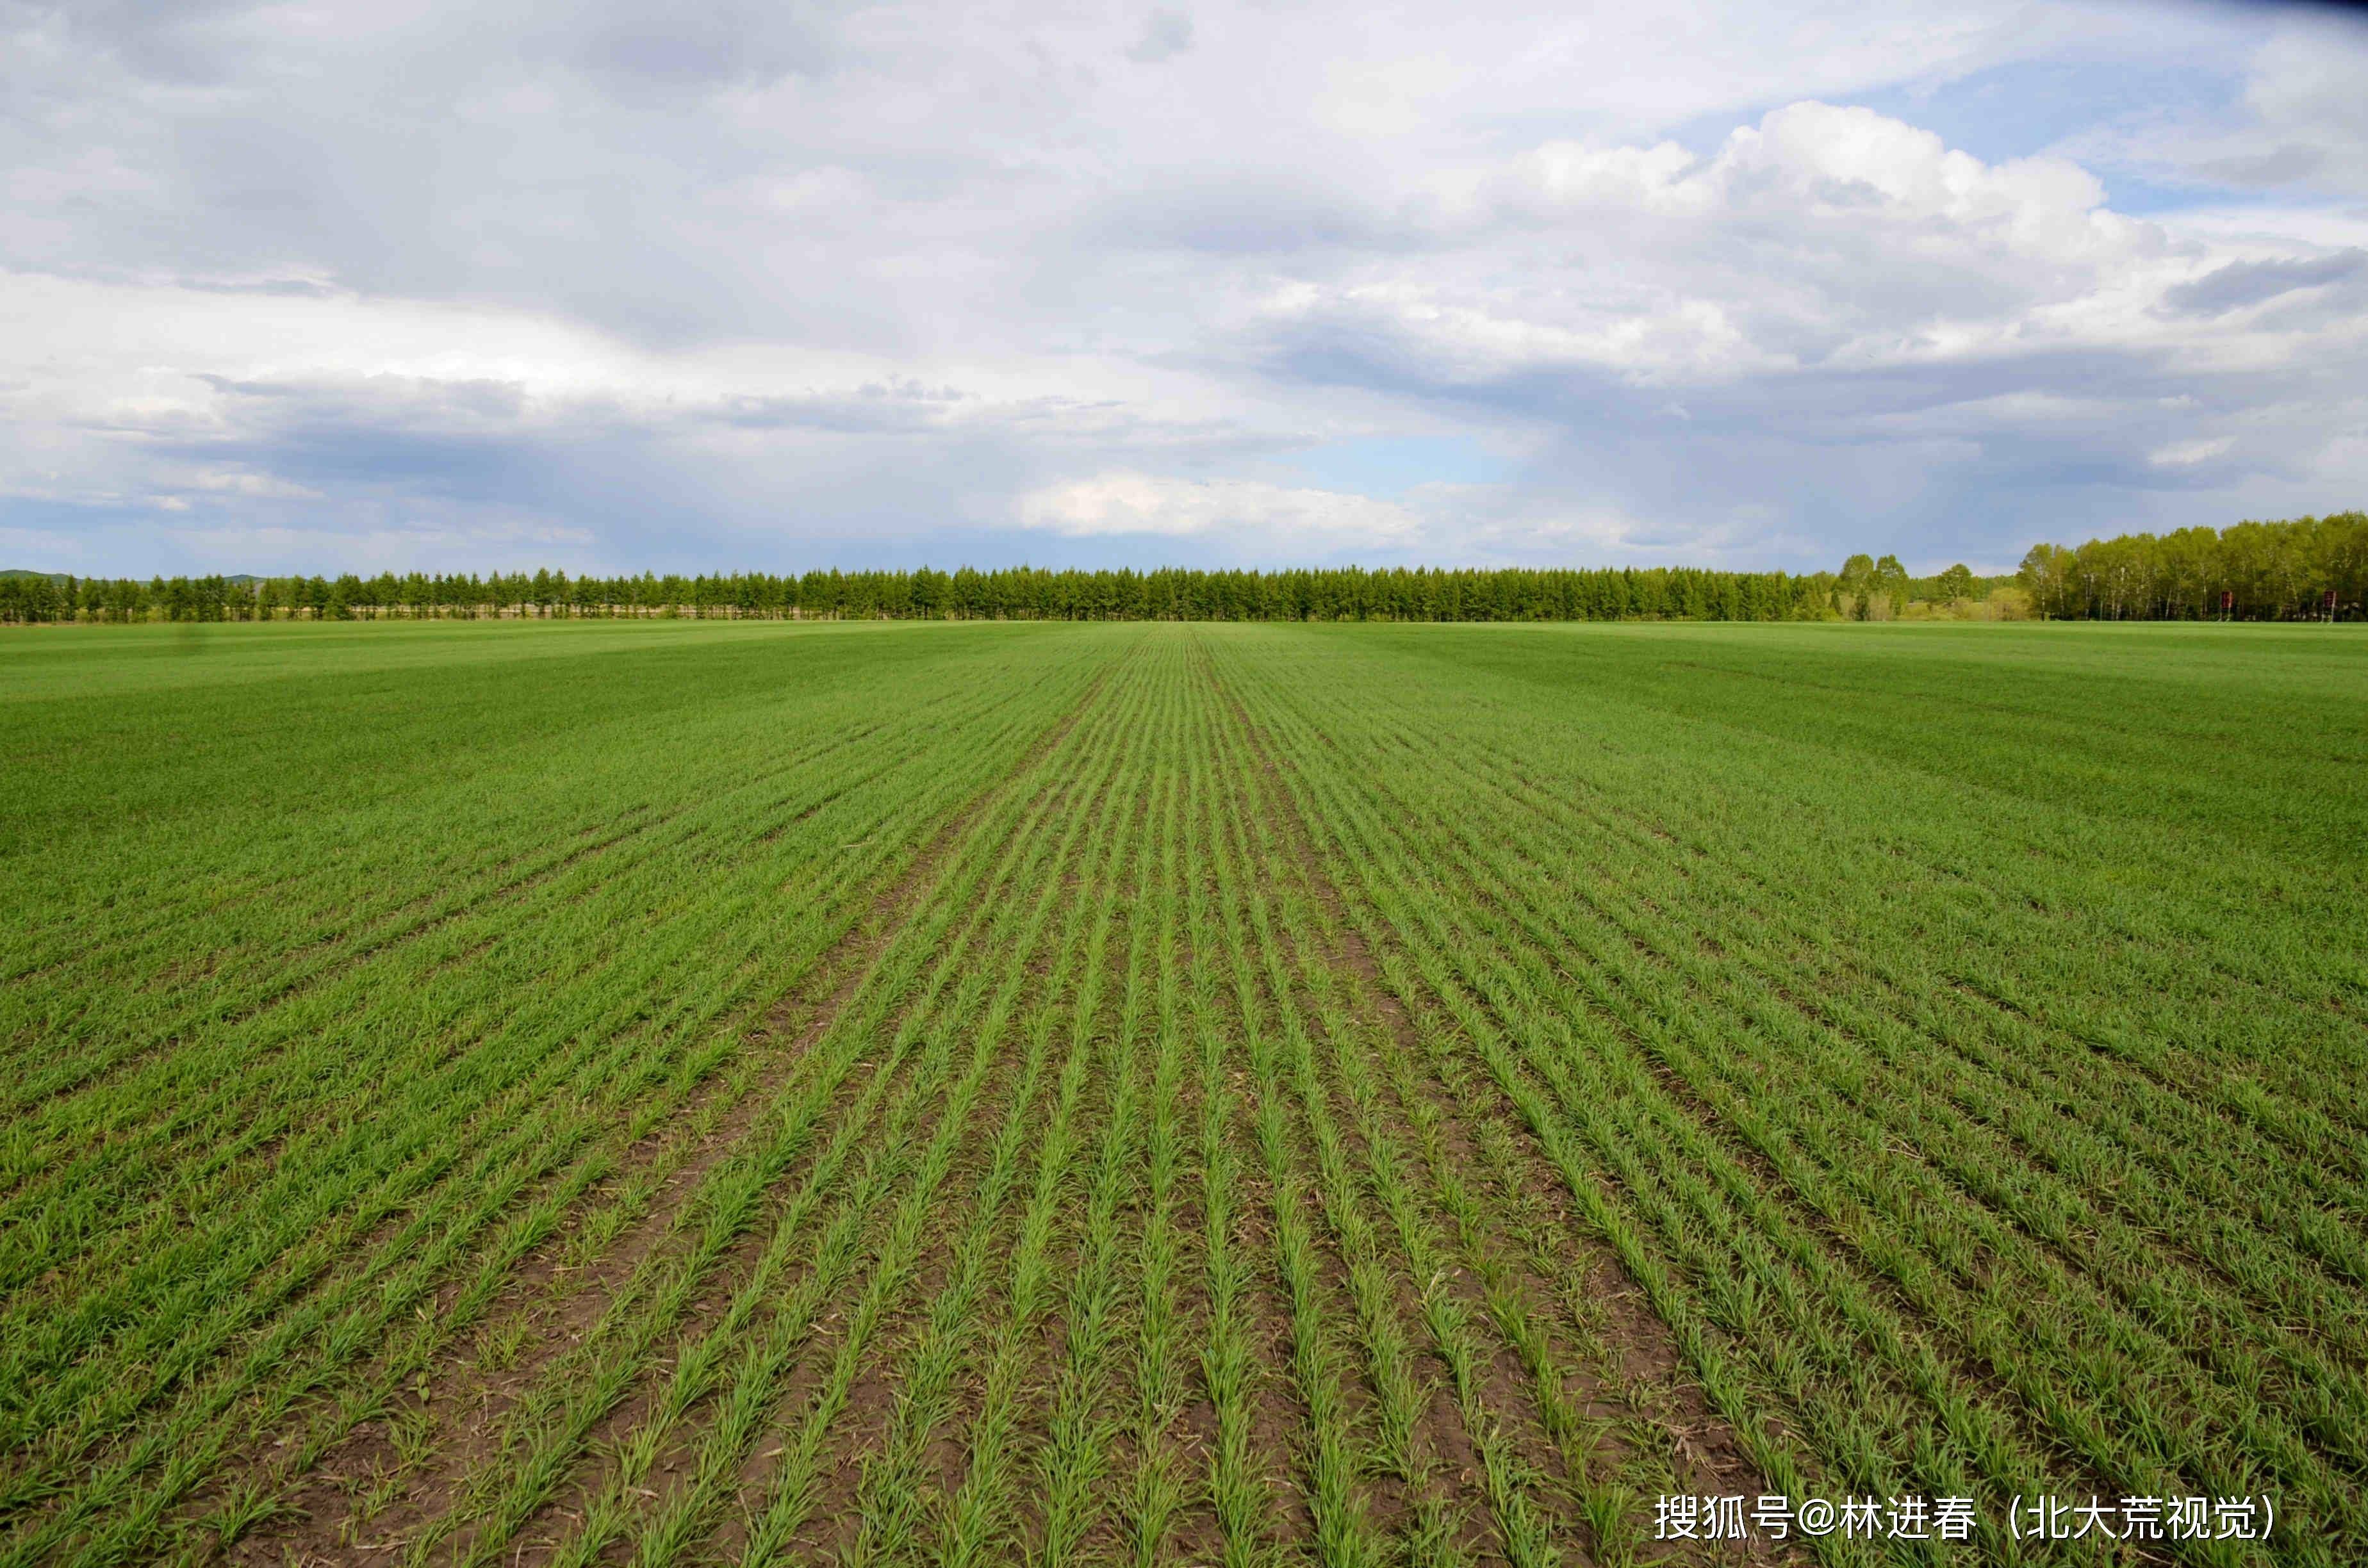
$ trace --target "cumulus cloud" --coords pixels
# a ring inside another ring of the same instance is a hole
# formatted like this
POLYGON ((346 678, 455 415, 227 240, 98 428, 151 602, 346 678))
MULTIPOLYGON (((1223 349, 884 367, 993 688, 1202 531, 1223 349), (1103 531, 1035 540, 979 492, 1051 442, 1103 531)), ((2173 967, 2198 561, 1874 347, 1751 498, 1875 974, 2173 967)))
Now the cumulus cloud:
POLYGON ((832 13, 705 1, 664 17, 598 0, 345 11, 221 0, 187 7, 20 5, 0 10, 0 535, 17 563, 96 569, 319 567, 416 548, 424 564, 665 566, 1009 559, 1054 545, 1083 559, 1699 560, 1809 567, 1862 548, 2009 565, 2031 535, 2355 505, 2368 399, 2368 128, 2358 105, 2361 30, 2327 17, 2216 12, 1924 3, 1800 16, 1725 0, 1562 15, 1487 4, 1437 17, 1315 6, 979 12, 914 0, 832 13), (2047 137, 1948 134, 1924 119, 1955 83, 2073 63, 2094 104, 2050 90, 2047 137), (1486 484, 1307 479, 1292 454, 1392 442, 1504 455, 1486 484), (2139 58, 2204 85, 2178 105, 2134 108, 2113 62, 2139 58))
POLYGON ((2156 224, 2112 213, 2095 177, 2059 158, 2026 158, 1988 165, 1920 129, 1862 108, 1805 101, 1773 111, 1698 156, 1675 146, 1544 145, 1503 169, 1461 227, 1441 233, 1453 259, 1425 255, 1385 279, 1368 275, 1338 287, 1299 285, 1279 291, 1270 307, 1277 318, 1326 321, 1399 339, 1456 376, 1506 375, 1529 368, 1589 366, 1642 384, 1735 378, 1825 366, 1873 367, 1964 358, 2001 347, 2113 336, 2131 308, 2192 270, 2195 261, 2156 224))

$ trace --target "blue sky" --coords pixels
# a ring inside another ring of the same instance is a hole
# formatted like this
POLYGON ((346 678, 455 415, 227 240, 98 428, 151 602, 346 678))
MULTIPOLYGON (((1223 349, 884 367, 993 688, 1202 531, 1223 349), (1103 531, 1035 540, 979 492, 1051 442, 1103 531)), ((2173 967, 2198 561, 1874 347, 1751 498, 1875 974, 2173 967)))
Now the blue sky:
POLYGON ((2368 28, 2329 7, 2050 5, 1532 6, 894 5, 602 4, 117 5, 0 4, 0 563, 96 573, 560 567, 582 571, 886 564, 1694 563, 1814 570, 1861 550, 2008 570, 2031 542, 2368 505, 2368 28))

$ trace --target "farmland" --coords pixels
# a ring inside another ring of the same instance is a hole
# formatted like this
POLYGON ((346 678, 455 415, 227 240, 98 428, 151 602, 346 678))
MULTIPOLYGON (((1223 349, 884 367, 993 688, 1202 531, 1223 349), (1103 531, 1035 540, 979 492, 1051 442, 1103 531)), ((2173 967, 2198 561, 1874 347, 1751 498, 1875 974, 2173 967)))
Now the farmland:
POLYGON ((401 1564, 1626 1563, 1737 1562, 1736 1545, 1666 1531, 1665 1496, 1971 1498, 1971 1541, 1761 1534, 1748 1561, 2343 1563, 2368 1562, 2368 650, 2351 627, 828 625, 566 621, 53 629, 1 639, 0 1568, 165 1561, 401 1564), (2017 1499, 2270 1499, 2270 1539, 2019 1540, 2017 1499))

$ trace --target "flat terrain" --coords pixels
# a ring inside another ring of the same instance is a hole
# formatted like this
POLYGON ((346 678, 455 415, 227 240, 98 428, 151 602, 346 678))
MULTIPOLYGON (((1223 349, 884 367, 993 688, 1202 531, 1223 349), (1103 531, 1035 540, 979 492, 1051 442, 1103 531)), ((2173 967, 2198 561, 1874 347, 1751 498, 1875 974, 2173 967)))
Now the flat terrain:
POLYGON ((2368 641, 2351 628, 559 624, 21 631, 0 646, 0 1567, 183 1560, 390 1564, 1736 1562, 1728 1544, 1656 1538, 1662 1495, 1973 1498, 1973 1543, 1759 1539, 1751 1561, 2362 1562, 2368 1541, 2368 641), (2271 1540, 2032 1543, 2008 1530, 2014 1498, 2271 1498, 2271 1540))

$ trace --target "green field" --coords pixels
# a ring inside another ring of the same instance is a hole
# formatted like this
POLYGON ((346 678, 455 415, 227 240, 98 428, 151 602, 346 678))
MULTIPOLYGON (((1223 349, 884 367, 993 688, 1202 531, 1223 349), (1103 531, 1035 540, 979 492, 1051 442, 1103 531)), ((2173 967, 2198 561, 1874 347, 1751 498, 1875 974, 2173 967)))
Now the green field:
POLYGON ((826 625, 569 622, 27 630, 0 636, 0 1567, 165 1561, 462 1564, 1734 1562, 1729 1544, 1672 1538, 1666 1497, 1973 1499, 1971 1542, 1762 1535, 1752 1560, 2360 1564, 2368 1540, 2368 637, 2337 627, 826 625), (2271 1539, 2018 1540, 2016 1499, 2146 1498, 2270 1499, 2271 1539))

